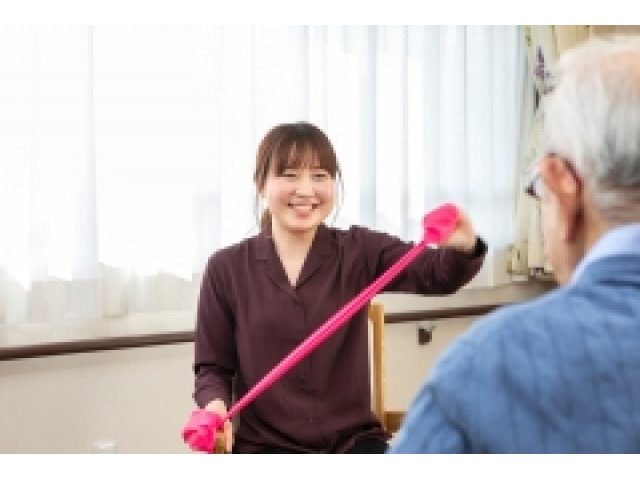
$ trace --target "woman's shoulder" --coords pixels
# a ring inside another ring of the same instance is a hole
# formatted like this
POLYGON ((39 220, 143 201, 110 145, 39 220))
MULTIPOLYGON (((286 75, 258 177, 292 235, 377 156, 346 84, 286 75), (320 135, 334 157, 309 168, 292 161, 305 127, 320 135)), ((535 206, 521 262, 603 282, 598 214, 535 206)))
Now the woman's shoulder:
POLYGON ((237 267, 239 262, 240 262, 250 254, 256 251, 259 243, 261 239, 259 234, 258 234, 219 248, 210 254, 206 263, 206 268, 208 269, 226 267, 224 266, 237 267))
POLYGON ((341 226, 325 225, 325 227, 332 235, 343 238, 353 236, 359 236, 366 235, 370 232, 376 233, 376 231, 368 227, 358 224, 349 224, 345 226, 341 226))
POLYGON ((385 232, 377 230, 361 225, 351 225, 343 228, 337 227, 326 227, 335 242, 343 246, 364 245, 376 245, 399 241, 398 238, 385 232))
POLYGON ((329 226, 325 225, 324 228, 330 238, 337 244, 343 244, 356 241, 356 242, 367 236, 370 230, 366 227, 359 225, 337 226, 329 226))

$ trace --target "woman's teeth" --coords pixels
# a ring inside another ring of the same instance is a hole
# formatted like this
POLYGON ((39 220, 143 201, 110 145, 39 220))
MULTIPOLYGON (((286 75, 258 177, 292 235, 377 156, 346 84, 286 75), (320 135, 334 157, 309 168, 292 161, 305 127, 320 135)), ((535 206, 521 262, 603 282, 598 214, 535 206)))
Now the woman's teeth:
POLYGON ((296 205, 290 204, 290 207, 297 211, 302 212, 308 212, 317 207, 314 205, 296 205))

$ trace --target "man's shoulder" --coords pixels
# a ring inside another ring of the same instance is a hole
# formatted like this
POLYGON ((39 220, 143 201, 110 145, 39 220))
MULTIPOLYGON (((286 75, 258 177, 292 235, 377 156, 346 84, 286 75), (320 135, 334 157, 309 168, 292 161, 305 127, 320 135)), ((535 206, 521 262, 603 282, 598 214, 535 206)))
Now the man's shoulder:
POLYGON ((548 326, 553 325, 552 317, 561 315, 569 309, 567 299, 573 294, 565 289, 560 288, 527 301, 505 305, 476 320, 452 343, 439 359, 434 370, 436 376, 446 371, 448 376, 458 372, 465 377, 473 370, 485 369, 493 370, 501 365, 509 362, 510 355, 520 353, 525 343, 531 342, 535 337, 553 335, 548 326))
POLYGON ((477 319, 463 336, 467 337, 467 341, 479 345, 498 340, 505 336, 514 336, 518 330, 525 329, 530 324, 538 323, 538 320, 566 307, 565 303, 567 298, 568 292, 562 289, 557 289, 526 301, 500 306, 490 313, 477 319))
MULTIPOLYGON (((481 417, 490 422, 518 396, 524 395, 530 398, 537 398, 545 392, 554 391, 563 385, 556 372, 569 371, 569 365, 574 366, 584 344, 585 331, 604 339, 611 331, 602 312, 607 306, 584 285, 570 285, 560 287, 530 300, 501 307, 486 316, 478 318, 468 329, 455 339, 437 360, 428 379, 428 387, 448 415, 467 425, 481 417)), ((608 354, 612 341, 608 338, 603 353, 608 354)), ((616 329, 617 334, 630 329, 616 329)), ((628 303, 625 315, 630 316, 628 303)))

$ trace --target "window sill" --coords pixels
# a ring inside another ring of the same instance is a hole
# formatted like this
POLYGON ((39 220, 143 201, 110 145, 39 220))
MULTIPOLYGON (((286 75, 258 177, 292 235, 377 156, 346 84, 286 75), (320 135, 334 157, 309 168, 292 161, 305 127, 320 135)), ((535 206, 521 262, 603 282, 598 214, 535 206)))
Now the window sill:
MULTIPOLYGON (((175 311, 150 314, 139 314, 124 318, 115 318, 95 320, 74 320, 40 323, 0 324, 0 361, 5 361, 108 350, 157 346, 170 344, 194 342, 195 315, 194 311, 175 311)), ((464 290, 450 297, 415 297, 402 294, 383 294, 378 297, 385 305, 385 322, 391 324, 481 316, 498 307, 540 295, 551 287, 543 283, 532 282, 524 286, 512 286, 501 288, 464 290)))
MULTIPOLYGON (((67 335, 57 334, 55 340, 43 332, 53 330, 50 323, 47 328, 41 324, 7 325, 0 326, 0 361, 13 360, 68 354, 84 353, 98 351, 155 346, 179 343, 188 343, 194 340, 194 327, 181 326, 176 322, 166 330, 154 328, 154 321, 147 319, 144 328, 128 328, 139 322, 132 319, 115 319, 113 320, 99 320, 100 324, 91 322, 76 322, 75 328, 67 329, 69 322, 55 324, 55 329, 67 330, 67 335), (112 332, 108 335, 97 333, 93 327, 108 325, 112 327, 115 322, 122 328, 109 328, 112 332), (21 337, 26 341, 20 341, 21 337)), ((390 324, 429 320, 438 320, 483 315, 502 305, 480 305, 463 307, 390 313, 385 314, 385 323, 390 324)))
POLYGON ((56 355, 83 353, 95 351, 154 346, 194 341, 194 313, 187 311, 135 315, 125 318, 114 318, 94 320, 73 320, 42 323, 0 324, 0 361, 31 358, 56 355))

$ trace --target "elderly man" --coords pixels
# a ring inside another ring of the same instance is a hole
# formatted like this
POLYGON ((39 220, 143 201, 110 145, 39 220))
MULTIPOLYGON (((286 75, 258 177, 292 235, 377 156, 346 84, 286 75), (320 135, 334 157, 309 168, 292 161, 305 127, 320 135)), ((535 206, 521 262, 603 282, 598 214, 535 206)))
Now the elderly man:
POLYGON ((502 308, 477 322, 445 351, 410 407, 388 453, 585 453, 640 453, 640 38, 626 38, 592 40, 568 52, 559 60, 556 86, 548 101, 545 120, 544 149, 527 191, 540 202, 546 251, 560 286, 542 297, 517 305, 502 308))

